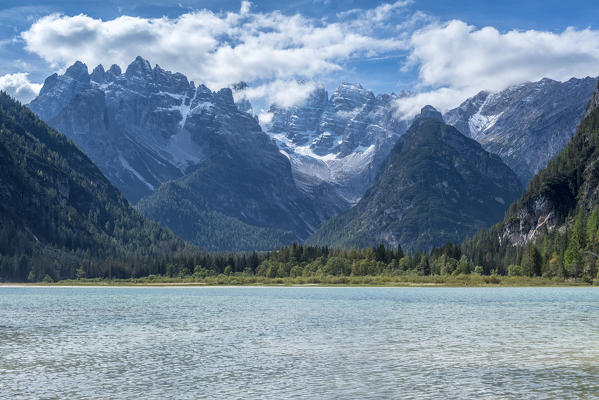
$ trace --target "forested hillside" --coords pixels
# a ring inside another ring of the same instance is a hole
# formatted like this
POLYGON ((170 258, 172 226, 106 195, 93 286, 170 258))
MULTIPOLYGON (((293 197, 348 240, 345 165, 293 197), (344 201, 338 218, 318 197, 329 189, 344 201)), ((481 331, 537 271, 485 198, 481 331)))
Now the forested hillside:
POLYGON ((175 254, 184 250, 187 245, 169 231, 149 220, 133 209, 122 195, 104 176, 88 157, 63 135, 50 128, 25 107, 1 91, 0 96, 0 279, 21 281, 47 278, 56 279, 75 276, 77 269, 96 276, 125 273, 128 267, 124 260, 175 254))

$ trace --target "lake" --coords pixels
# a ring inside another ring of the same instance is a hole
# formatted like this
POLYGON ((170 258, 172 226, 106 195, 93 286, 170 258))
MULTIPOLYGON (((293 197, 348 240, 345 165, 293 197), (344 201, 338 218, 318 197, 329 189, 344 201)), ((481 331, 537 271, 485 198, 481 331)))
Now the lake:
POLYGON ((0 287, 0 398, 78 398, 283 399, 294 398, 319 399, 433 399, 452 398, 475 399, 536 399, 599 398, 599 288, 442 288, 208 287, 201 288, 97 287, 0 287))

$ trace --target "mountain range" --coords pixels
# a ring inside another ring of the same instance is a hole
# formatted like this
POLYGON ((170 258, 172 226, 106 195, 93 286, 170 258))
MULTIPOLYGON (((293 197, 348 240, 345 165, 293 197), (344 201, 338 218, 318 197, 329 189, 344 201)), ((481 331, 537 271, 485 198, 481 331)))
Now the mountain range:
MULTIPOLYGON (((444 224, 431 223, 428 228, 390 235, 387 224, 381 224, 376 214, 390 212, 370 198, 390 204, 399 221, 428 219, 427 208, 421 205, 408 210, 405 198, 415 195, 390 186, 413 179, 411 164, 426 160, 428 147, 401 140, 413 122, 399 117, 396 106, 407 93, 377 95, 357 84, 341 83, 330 96, 324 88, 315 89, 302 104, 286 108, 273 104, 269 109, 270 120, 260 126, 248 100, 242 96, 236 103, 232 97, 248 87, 243 82, 215 92, 202 85, 197 86, 180 73, 170 73, 138 56, 123 72, 116 64, 106 70, 100 64, 90 74, 86 65, 77 61, 61 75, 51 75, 29 107, 41 118, 74 141, 95 162, 103 173, 138 209, 184 239, 210 250, 267 250, 311 237, 309 242, 332 245, 368 245, 380 240, 389 244, 400 243, 410 249, 430 248, 446 240, 458 240, 498 220, 516 192, 562 148, 575 130, 598 79, 573 79, 562 83, 546 79, 514 86, 496 93, 484 91, 444 114, 443 120, 462 134, 479 142, 487 152, 497 154, 516 174, 521 184, 507 185, 514 175, 503 167, 495 169, 494 183, 504 204, 495 202, 486 216, 472 214, 473 208, 459 201, 460 196, 469 196, 484 205, 489 199, 475 193, 474 187, 460 187, 462 170, 446 182, 449 192, 467 191, 454 198, 444 224), (360 214, 360 235, 351 238, 356 232, 338 221, 360 214), (416 154, 393 150, 398 143, 414 150, 416 154), (359 209, 370 203, 368 214, 359 209), (354 209, 323 225, 326 221, 349 210, 354 209), (376 189, 386 179, 386 189, 376 189)), ((441 137, 454 139, 433 143, 451 154, 451 145, 461 141, 444 126, 441 137)), ((477 160, 481 153, 470 143, 461 149, 477 160)), ((454 154, 442 162, 454 163, 458 155, 454 154)), ((424 195, 431 186, 426 184, 418 188, 424 195)))
MULTIPOLYGON (((282 152, 290 158, 295 178, 301 185, 309 186, 311 182, 329 182, 350 204, 355 204, 374 182, 395 142, 409 127, 412 118, 402 118, 397 112, 397 102, 410 95, 406 93, 376 95, 355 83, 341 83, 330 96, 323 88, 315 89, 303 104, 285 108, 273 104, 269 110, 272 119, 262 127, 277 143, 282 152)), ((443 116, 446 123, 453 126, 466 136, 477 140, 488 151, 498 155, 517 174, 523 186, 560 151, 574 134, 597 83, 597 78, 586 78, 560 82, 548 79, 515 85, 499 92, 482 91, 459 106, 446 112, 443 116)))
POLYGON ((185 239, 209 249, 264 249, 303 240, 327 219, 348 205, 323 183, 301 190, 295 185, 289 161, 251 115, 238 109, 228 88, 213 92, 203 85, 197 87, 182 74, 165 71, 158 66, 152 68, 147 60, 137 57, 123 73, 115 64, 107 72, 100 64, 89 75, 87 66, 79 62, 69 67, 63 75, 53 75, 46 79, 39 96, 31 102, 29 107, 52 126, 64 133, 82 148, 133 204, 139 203, 139 209, 185 239), (239 241, 239 235, 243 232, 244 241, 239 241))

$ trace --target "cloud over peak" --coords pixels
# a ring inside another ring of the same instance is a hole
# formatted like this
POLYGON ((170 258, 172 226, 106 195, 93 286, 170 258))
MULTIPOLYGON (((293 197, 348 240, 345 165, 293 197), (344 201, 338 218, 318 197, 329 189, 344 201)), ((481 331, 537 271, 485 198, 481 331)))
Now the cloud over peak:
MULTIPOLYGON (((192 79, 215 89, 243 80, 261 85, 280 80, 285 82, 298 79, 309 81, 343 69, 343 63, 357 57, 376 56, 406 48, 406 40, 374 34, 375 24, 368 28, 354 25, 355 18, 331 23, 321 20, 307 18, 299 14, 285 15, 277 11, 264 13, 252 11, 251 3, 243 1, 238 12, 217 13, 207 10, 200 10, 183 14, 176 18, 146 18, 123 16, 107 21, 81 14, 74 16, 52 14, 39 19, 26 31, 21 34, 28 51, 37 54, 55 68, 63 68, 79 59, 91 66, 99 64, 110 65, 114 63, 125 66, 134 55, 140 55, 169 69, 183 72, 192 79)), ((378 21, 383 20, 395 9, 399 8, 403 2, 397 2, 378 11, 359 15, 378 21)))
POLYGON ((39 92, 42 85, 30 82, 27 73, 16 73, 14 74, 7 74, 3 76, 0 76, 0 90, 3 90, 23 103, 27 103, 33 99, 39 92))
MULTIPOLYGON (((239 10, 232 12, 214 12, 206 9, 187 12, 175 18, 145 18, 125 15, 109 20, 80 15, 51 14, 37 20, 20 36, 29 52, 37 55, 59 71, 79 59, 91 67, 98 64, 126 66, 137 54, 170 70, 182 72, 197 83, 203 83, 214 90, 243 80, 251 84, 244 95, 251 99, 286 105, 298 104, 320 82, 340 82, 346 72, 359 81, 360 74, 372 74, 369 65, 385 59, 398 59, 396 82, 410 82, 416 95, 399 99, 398 106, 399 115, 414 116, 424 104, 431 104, 442 111, 454 107, 480 90, 501 90, 511 85, 547 77, 558 80, 599 75, 599 30, 567 28, 561 32, 511 30, 502 32, 494 27, 477 27, 460 20, 441 22, 430 15, 415 10, 411 0, 400 0, 367 9, 353 9, 339 13, 329 20, 310 18, 298 13, 289 15, 278 11, 260 12, 248 1, 241 2, 239 10)), ((7 77, 3 80, 25 82, 27 76, 7 77)), ((23 93, 35 86, 22 84, 23 93)), ((398 87, 388 87, 379 91, 392 92, 398 87)), ((377 76, 367 75, 364 80, 376 80, 377 76)))
POLYGON ((498 90, 510 85, 530 80, 538 80, 544 77, 561 80, 576 76, 596 75, 599 70, 599 32, 588 29, 580 30, 569 28, 560 33, 556 33, 532 30, 524 31, 514 30, 502 33, 493 27, 484 27, 479 29, 460 20, 454 20, 445 24, 429 26, 414 33, 411 39, 411 53, 409 57, 410 64, 419 66, 419 75, 422 86, 446 85, 456 88, 475 86, 492 90, 498 90))
POLYGON ((530 81, 537 81, 545 77, 561 81, 574 77, 599 76, 599 31, 588 29, 577 30, 569 27, 560 33, 532 30, 524 31, 512 30, 503 33, 493 27, 478 28, 457 19, 441 24, 431 24, 414 32, 410 40, 410 55, 403 69, 416 68, 418 72, 418 86, 421 92, 412 98, 402 99, 398 102, 400 113, 406 115, 415 115, 425 100, 443 111, 456 106, 463 100, 481 90, 498 91, 512 85, 530 81))

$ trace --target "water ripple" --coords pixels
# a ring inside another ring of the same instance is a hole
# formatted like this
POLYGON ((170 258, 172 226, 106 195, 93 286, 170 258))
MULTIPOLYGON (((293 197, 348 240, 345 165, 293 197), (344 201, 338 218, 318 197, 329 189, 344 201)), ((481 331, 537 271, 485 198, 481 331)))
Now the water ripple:
POLYGON ((398 399, 519 399, 599 398, 599 290, 578 288, 459 289, 443 288, 24 288, 0 287, 0 397, 12 398, 227 399, 337 399, 341 398, 398 399))

